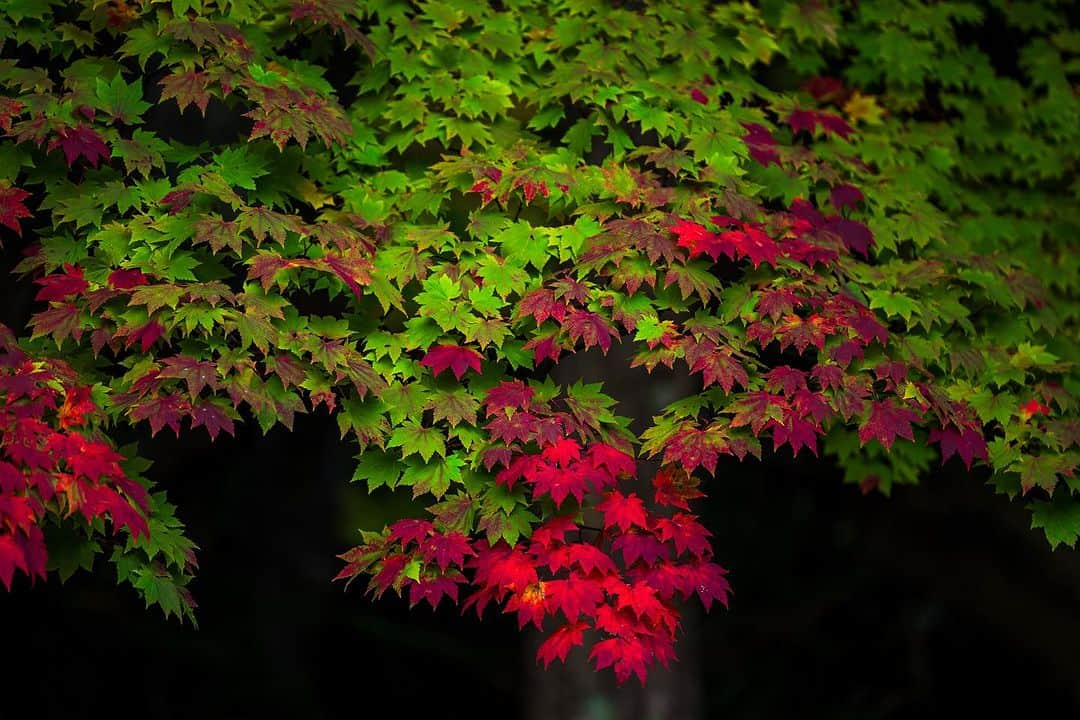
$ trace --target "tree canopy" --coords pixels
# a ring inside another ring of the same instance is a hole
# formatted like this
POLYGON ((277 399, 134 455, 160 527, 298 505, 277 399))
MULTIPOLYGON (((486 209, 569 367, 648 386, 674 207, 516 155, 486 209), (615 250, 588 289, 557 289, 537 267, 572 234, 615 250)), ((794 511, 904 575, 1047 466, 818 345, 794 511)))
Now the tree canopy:
POLYGON ((1051 545, 1073 545, 1080 533, 1077 468, 1078 157, 1078 38, 1061 3, 763 2, 441 1, 29 0, 0 6, 0 225, 24 256, 14 271, 37 286, 26 327, 0 328, 0 580, 7 586, 54 571, 65 579, 103 554, 120 579, 166 613, 194 621, 195 547, 144 458, 132 432, 203 432, 223 443, 240 422, 291 428, 297 413, 329 412, 358 452, 353 481, 409 495, 414 511, 343 550, 340 579, 436 606, 446 598, 482 613, 490 603, 550 632, 538 655, 546 665, 584 644, 596 667, 645 681, 649 667, 675 657, 681 598, 726 604, 730 588, 722 553, 694 512, 724 455, 752 464, 765 453, 835 457, 861 491, 889 493, 954 461, 1026 504, 1051 545), (639 434, 599 384, 556 385, 550 370, 573 352, 607 352, 627 345, 632 367, 676 369, 697 379, 697 391, 672 403, 639 434))

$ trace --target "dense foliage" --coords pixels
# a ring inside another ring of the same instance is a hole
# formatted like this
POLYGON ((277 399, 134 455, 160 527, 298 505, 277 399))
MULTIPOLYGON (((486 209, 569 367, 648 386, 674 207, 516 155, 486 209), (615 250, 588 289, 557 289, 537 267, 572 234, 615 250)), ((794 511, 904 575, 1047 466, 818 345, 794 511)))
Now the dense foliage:
POLYGON ((1079 34, 1067 26, 1064 3, 782 3, 450 1, 17 0, 0 8, 0 224, 26 254, 16 270, 41 286, 23 339, 0 335, 0 581, 55 569, 65 578, 103 552, 148 602, 192 619, 193 545, 132 447, 113 448, 125 425, 222 436, 246 420, 267 429, 322 407, 360 449, 354 481, 411 493, 418 510, 345 551, 341 580, 370 575, 369 589, 436 605, 445 597, 481 611, 491 603, 551 632, 539 652, 545 664, 586 643, 597 668, 612 667, 620 681, 673 658, 682 598, 725 603, 731 588, 690 502, 702 496, 722 454, 752 462, 765 451, 834 455, 864 493, 916 481, 953 456, 1010 496, 1022 495, 1052 545, 1073 544, 1080 533, 1077 469, 1077 195, 1079 34), (558 386, 547 377, 560 357, 629 344, 633 366, 675 368, 699 378, 701 391, 673 403, 637 438, 598 384, 558 386), (1016 56, 978 47, 994 31, 1010 38, 1016 56))

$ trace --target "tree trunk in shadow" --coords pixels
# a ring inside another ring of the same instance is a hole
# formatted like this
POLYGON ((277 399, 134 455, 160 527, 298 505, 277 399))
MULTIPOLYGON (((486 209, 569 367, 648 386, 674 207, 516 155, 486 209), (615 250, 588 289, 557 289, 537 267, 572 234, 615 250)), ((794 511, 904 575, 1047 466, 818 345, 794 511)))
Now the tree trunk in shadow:
MULTIPOLYGON (((651 668, 647 686, 641 687, 633 678, 618 688, 610 671, 596 672, 587 661, 587 651, 578 647, 569 655, 565 666, 557 661, 546 670, 536 662, 536 651, 543 638, 540 632, 529 632, 524 643, 527 682, 522 717, 528 720, 549 720, 556 717, 565 720, 691 720, 702 717, 702 679, 699 642, 700 610, 688 603, 682 617, 682 631, 676 645, 677 660, 668 669, 658 666, 651 668)), ((639 434, 666 405, 697 390, 696 380, 683 374, 663 373, 660 367, 651 376, 641 368, 630 369, 632 345, 627 344, 614 346, 607 356, 595 351, 581 353, 562 359, 552 374, 554 381, 565 386, 579 380, 604 383, 604 391, 618 401, 617 414, 633 418, 632 430, 639 434)), ((639 495, 650 499, 649 482, 657 468, 655 463, 639 462, 639 495)))

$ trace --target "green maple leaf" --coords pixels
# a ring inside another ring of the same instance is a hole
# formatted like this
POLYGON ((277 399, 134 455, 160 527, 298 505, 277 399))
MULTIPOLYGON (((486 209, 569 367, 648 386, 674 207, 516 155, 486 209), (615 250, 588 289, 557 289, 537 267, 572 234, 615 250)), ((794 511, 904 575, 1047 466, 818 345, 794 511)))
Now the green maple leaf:
POLYGON ((445 439, 443 433, 437 428, 421 426, 418 421, 409 421, 394 430, 386 447, 398 447, 402 449, 402 458, 418 453, 426 463, 435 454, 445 457, 446 453, 445 439))
POLYGON ((466 462, 456 455, 452 454, 443 459, 432 462, 418 463, 409 460, 408 466, 403 475, 399 484, 405 486, 413 486, 413 498, 429 493, 437 499, 442 499, 453 483, 461 483, 462 475, 462 469, 466 462))
POLYGON ((1031 528, 1036 529, 1042 528, 1052 548, 1056 548, 1060 543, 1072 547, 1080 536, 1080 503, 1069 492, 1057 492, 1051 502, 1037 500, 1031 504, 1032 519, 1031 528))
POLYGON ((215 156, 212 168, 230 185, 250 190, 256 190, 255 179, 265 176, 270 172, 265 166, 265 160, 254 155, 248 145, 228 148, 215 156))
POLYGON ((354 482, 366 481, 369 493, 382 486, 390 488, 396 487, 402 472, 402 463, 399 459, 376 448, 369 448, 355 458, 359 461, 350 480, 354 482))
POLYGON ((453 428, 463 421, 472 424, 476 423, 479 401, 469 391, 461 387, 456 387, 452 389, 438 389, 432 392, 426 407, 432 411, 434 421, 446 420, 453 428))
POLYGON ((127 124, 135 124, 140 122, 139 117, 152 106, 143 100, 142 83, 140 79, 130 84, 126 83, 119 73, 108 83, 99 76, 95 81, 95 106, 111 115, 114 119, 127 124))

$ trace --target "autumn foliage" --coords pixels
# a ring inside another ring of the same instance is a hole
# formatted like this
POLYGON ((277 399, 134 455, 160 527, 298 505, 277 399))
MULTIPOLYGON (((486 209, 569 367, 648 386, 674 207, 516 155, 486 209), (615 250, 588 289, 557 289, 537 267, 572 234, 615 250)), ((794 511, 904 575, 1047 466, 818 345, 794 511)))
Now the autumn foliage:
POLYGON ((407 492, 417 512, 362 535, 336 578, 435 607, 445 600, 482 615, 491 606, 547 633, 537 659, 547 665, 582 646, 597 669, 611 668, 620 683, 675 659, 684 602, 727 605, 731 589, 722 554, 695 513, 723 457, 753 464, 766 453, 790 453, 806 463, 831 455, 864 493, 916 481, 953 457, 1008 496, 1024 496, 1052 545, 1074 543, 1080 531, 1076 406, 1077 270, 1075 200, 1056 190, 1076 168, 1075 46, 1049 3, 1049 20, 1024 26, 1023 84, 998 74, 960 31, 1002 11, 973 5, 774 3, 391 2, 174 0, 86 2, 0 6, 0 219, 5 244, 23 253, 15 272, 35 285, 34 309, 18 339, 0 325, 0 582, 69 575, 102 551, 148 602, 193 620, 194 548, 132 445, 118 451, 108 438, 120 425, 228 441, 240 422, 292 428, 296 414, 328 411, 359 452, 354 478, 373 492, 407 492), (552 367, 574 352, 607 353, 626 345, 631 368, 667 369, 695 377, 698 391, 667 406, 638 437, 599 384, 555 385, 552 367))

